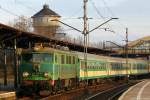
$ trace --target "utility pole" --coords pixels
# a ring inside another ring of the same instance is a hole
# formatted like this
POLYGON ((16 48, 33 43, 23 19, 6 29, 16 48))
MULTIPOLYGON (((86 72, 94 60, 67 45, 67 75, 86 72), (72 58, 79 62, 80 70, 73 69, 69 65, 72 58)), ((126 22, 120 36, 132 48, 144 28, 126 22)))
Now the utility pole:
POLYGON ((127 71, 127 74, 126 72, 127 76, 127 83, 129 80, 129 72, 128 74, 129 71, 127 70, 131 70, 127 67, 129 67, 128 64, 128 28, 126 28, 126 45, 125 49, 126 53, 126 65, 127 69, 126 67, 127 71))
POLYGON ((80 30, 74 27, 63 22, 59 20, 50 20, 53 21, 57 21, 63 24, 64 25, 69 27, 77 31, 82 33, 84 36, 84 60, 85 64, 84 62, 85 67, 84 76, 85 74, 86 82, 86 87, 88 84, 88 77, 87 62, 87 54, 88 40, 88 34, 99 28, 110 21, 114 19, 119 19, 117 18, 111 18, 108 20, 102 23, 96 27, 90 30, 88 30, 88 20, 89 18, 87 16, 87 4, 88 0, 83 0, 83 5, 84 3, 83 7, 84 11, 83 19, 84 23, 84 27, 83 31, 80 30))
POLYGON ((87 17, 87 4, 88 0, 84 0, 84 7, 83 5, 84 13, 83 19, 84 21, 84 27, 83 31, 84 37, 84 55, 85 69, 85 77, 87 78, 86 81, 86 86, 88 86, 88 77, 87 64, 87 48, 88 40, 87 36, 88 32, 87 27, 88 29, 87 22, 88 18, 87 17))
POLYGON ((17 58, 17 52, 16 54, 17 45, 17 41, 18 40, 14 39, 14 50, 13 48, 14 52, 14 87, 17 88, 18 86, 18 74, 19 76, 18 71, 17 58))

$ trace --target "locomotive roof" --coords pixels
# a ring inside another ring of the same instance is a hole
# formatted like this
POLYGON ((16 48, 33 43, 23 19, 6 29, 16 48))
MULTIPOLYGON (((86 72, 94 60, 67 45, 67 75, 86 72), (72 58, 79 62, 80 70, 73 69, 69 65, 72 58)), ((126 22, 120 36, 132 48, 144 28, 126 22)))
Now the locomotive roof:
MULTIPOLYGON (((124 58, 118 58, 114 57, 104 56, 99 55, 91 54, 88 53, 87 55, 87 59, 90 60, 98 60, 105 61, 114 62, 118 62, 123 63, 121 62, 126 63, 126 59, 124 58)), ((146 62, 146 61, 139 59, 134 59, 128 58, 128 61, 131 62, 137 62, 138 60, 139 64, 141 62, 146 62)), ((77 56, 78 54, 79 59, 84 59, 84 53, 80 52, 76 52, 77 56)))
POLYGON ((62 53, 66 54, 66 53, 70 54, 71 52, 72 55, 76 55, 75 52, 71 51, 67 50, 69 51, 55 49, 55 48, 44 47, 38 46, 38 47, 33 48, 35 49, 25 49, 24 48, 23 53, 27 53, 32 52, 32 53, 36 52, 43 53, 54 53, 55 52, 62 53))
MULTIPOLYGON (((50 53, 59 52, 57 53, 70 54, 70 52, 73 56, 74 55, 78 56, 79 59, 84 60, 84 53, 83 52, 71 51, 67 50, 69 51, 59 50, 54 48, 44 47, 40 47, 42 46, 38 47, 35 47, 34 50, 29 49, 23 50, 24 53, 35 52, 46 53, 46 52, 50 53)), ((90 60, 94 60, 98 61, 99 60, 104 61, 115 62, 118 61, 116 62, 121 62, 125 63, 126 61, 126 59, 124 58, 118 58, 114 57, 104 56, 92 54, 87 53, 87 59, 90 60)), ((131 62, 138 62, 136 61, 141 62, 146 62, 146 61, 138 59, 134 59, 128 58, 128 61, 131 62)))

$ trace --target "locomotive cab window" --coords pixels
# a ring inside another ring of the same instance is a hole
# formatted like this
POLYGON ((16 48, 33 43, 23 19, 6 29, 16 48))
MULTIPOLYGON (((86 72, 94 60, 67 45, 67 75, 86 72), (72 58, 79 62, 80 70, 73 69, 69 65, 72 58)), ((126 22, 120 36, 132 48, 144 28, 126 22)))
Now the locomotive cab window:
POLYGON ((53 59, 53 55, 48 53, 30 53, 28 54, 23 54, 22 57, 22 61, 29 62, 39 63, 44 62, 52 63, 53 59))

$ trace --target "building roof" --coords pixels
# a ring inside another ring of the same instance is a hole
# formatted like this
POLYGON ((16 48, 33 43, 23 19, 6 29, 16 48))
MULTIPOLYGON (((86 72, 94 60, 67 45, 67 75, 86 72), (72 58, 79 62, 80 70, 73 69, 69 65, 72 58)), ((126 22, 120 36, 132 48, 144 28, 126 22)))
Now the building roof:
POLYGON ((43 9, 39 11, 39 12, 32 16, 32 18, 37 17, 50 16, 62 17, 60 15, 50 9, 49 10, 49 6, 45 4, 43 7, 43 9))
POLYGON ((141 38, 132 42, 128 44, 129 47, 133 47, 137 45, 143 44, 144 41, 150 41, 150 36, 146 36, 146 37, 141 38))

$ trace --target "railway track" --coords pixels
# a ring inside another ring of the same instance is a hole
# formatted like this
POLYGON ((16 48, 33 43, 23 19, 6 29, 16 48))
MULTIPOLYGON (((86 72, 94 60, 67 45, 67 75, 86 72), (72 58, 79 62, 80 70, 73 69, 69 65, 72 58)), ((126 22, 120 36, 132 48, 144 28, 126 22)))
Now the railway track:
POLYGON ((104 100, 117 100, 117 99, 120 95, 121 94, 125 91, 131 86, 137 83, 138 82, 134 82, 130 83, 127 83, 114 87, 104 91, 100 92, 89 97, 84 100, 101 100, 99 99, 104 100))
POLYGON ((101 85, 90 86, 83 88, 79 88, 74 90, 68 91, 65 92, 54 96, 50 96, 42 99, 40 100, 50 100, 48 99, 54 100, 52 99, 59 100, 86 100, 84 99, 89 98, 89 96, 91 96, 95 94, 106 90, 110 90, 110 89, 114 88, 119 85, 120 86, 122 86, 123 83, 119 83, 115 82, 117 83, 112 82, 114 83, 107 82, 109 83, 99 84, 101 85))
POLYGON ((18 99, 21 100, 38 100, 36 99, 45 100, 100 100, 98 99, 105 100, 116 100, 115 98, 122 93, 131 86, 137 83, 138 82, 133 82, 126 84, 128 83, 120 82, 122 83, 118 82, 111 82, 113 83, 108 82, 108 83, 101 84, 93 86, 83 87, 85 88, 81 87, 83 88, 74 89, 69 91, 65 91, 61 93, 61 92, 55 95, 51 95, 47 97, 40 97, 35 95, 32 97, 25 97, 18 99))

